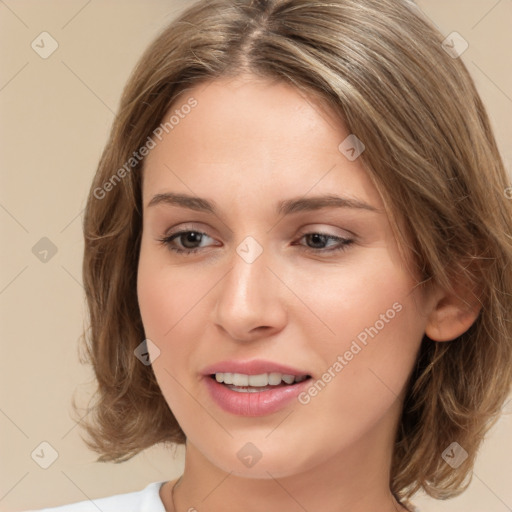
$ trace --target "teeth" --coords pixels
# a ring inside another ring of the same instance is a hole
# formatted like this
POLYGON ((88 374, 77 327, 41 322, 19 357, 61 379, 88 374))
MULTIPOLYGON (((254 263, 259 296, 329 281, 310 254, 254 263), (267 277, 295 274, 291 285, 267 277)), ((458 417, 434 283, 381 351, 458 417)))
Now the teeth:
POLYGON ((223 382, 226 384, 233 384, 233 374, 231 373, 225 373, 224 376, 223 382))
POLYGON ((235 373, 219 373, 214 374, 217 382, 242 387, 250 386, 255 387, 276 386, 284 382, 287 384, 292 384, 296 382, 301 382, 307 378, 307 375, 296 376, 287 374, 283 374, 276 372, 267 373, 255 375, 250 375, 235 373))
POLYGON ((232 379, 232 384, 239 387, 244 386, 248 386, 249 384, 249 376, 247 375, 242 374, 234 373, 232 379))
POLYGON ((254 387, 263 387, 268 385, 268 379, 266 374, 262 374, 258 375, 251 375, 247 377, 248 383, 247 385, 254 387))
POLYGON ((282 374, 273 372, 274 373, 271 373, 267 374, 268 378, 268 384, 271 385, 277 385, 281 383, 282 379, 282 374))

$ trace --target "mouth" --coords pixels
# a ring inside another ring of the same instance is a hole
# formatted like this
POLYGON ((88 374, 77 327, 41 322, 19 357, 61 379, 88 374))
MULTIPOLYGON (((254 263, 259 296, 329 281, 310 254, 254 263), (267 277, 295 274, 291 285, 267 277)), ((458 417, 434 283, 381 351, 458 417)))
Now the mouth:
POLYGON ((201 373, 203 382, 213 402, 226 412, 239 416, 261 416, 274 413, 292 405, 297 396, 308 387, 313 379, 313 374, 304 368, 289 366, 276 361, 257 359, 251 360, 227 360, 218 362, 203 369, 201 373))
POLYGON ((306 380, 311 379, 311 376, 307 374, 299 375, 286 374, 278 372, 262 373, 253 375, 238 373, 219 372, 208 375, 210 378, 223 385, 232 391, 243 393, 259 393, 284 387, 291 387, 306 380))

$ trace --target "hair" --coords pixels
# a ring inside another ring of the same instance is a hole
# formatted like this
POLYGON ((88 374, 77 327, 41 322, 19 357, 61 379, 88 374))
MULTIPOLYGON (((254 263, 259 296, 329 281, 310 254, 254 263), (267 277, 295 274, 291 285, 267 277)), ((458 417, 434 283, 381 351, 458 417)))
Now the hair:
POLYGON ((512 201, 506 199, 508 179, 482 102, 463 62, 443 49, 443 37, 410 0, 271 0, 265 1, 203 0, 189 7, 156 38, 139 60, 125 88, 88 197, 84 220, 84 251, 83 274, 90 324, 83 337, 88 362, 92 365, 98 385, 83 425, 89 437, 85 443, 101 456, 96 460, 121 462, 158 443, 185 443, 186 437, 164 399, 151 367, 140 363, 133 352, 145 337, 138 304, 136 283, 142 226, 141 184, 144 159, 134 158, 155 132, 172 105, 178 105, 188 90, 203 82, 250 73, 267 79, 283 81, 322 100, 367 147, 360 159, 382 197, 401 248, 410 255, 417 273, 423 281, 457 293, 461 282, 476 291, 482 308, 471 328, 451 342, 436 342, 424 336, 407 387, 393 452, 390 487, 395 496, 405 500, 421 489, 438 500, 459 494, 469 485, 477 451, 487 431, 498 419, 512 382, 512 201), (467 459, 455 470, 443 460, 442 453, 455 441, 467 452, 467 459))

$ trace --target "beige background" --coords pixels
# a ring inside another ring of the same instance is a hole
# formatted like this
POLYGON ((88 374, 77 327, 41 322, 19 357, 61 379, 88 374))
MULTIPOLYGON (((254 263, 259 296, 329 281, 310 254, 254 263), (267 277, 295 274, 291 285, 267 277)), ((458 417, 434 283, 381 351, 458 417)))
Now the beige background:
MULTIPOLYGON (((2 357, 0 363, 0 511, 48 506, 141 489, 149 482, 175 478, 183 468, 183 450, 178 448, 176 457, 158 446, 123 464, 98 464, 83 444, 70 416, 70 399, 75 389, 81 398, 91 391, 91 372, 78 363, 77 342, 83 327, 84 305, 81 281, 82 242, 81 223, 86 194, 116 110, 123 85, 139 55, 160 29, 190 2, 163 0, 72 0, 0 0, 0 158, 1 164, 0 215, 3 248, 0 269, 0 300, 2 357), (51 56, 44 60, 30 46, 42 31, 48 31, 60 46, 51 56), (30 454, 45 440, 58 452, 58 459, 46 470, 38 466, 30 454), (31 252, 40 238, 48 237, 58 250, 45 264, 31 252)), ((470 44, 463 58, 474 78, 490 113, 509 173, 512 160, 512 79, 510 49, 512 45, 512 0, 422 0, 419 4, 445 35, 457 30, 470 44)), ((419 496, 415 501, 423 511, 504 512, 512 511, 512 416, 503 416, 480 451, 471 487, 461 497, 441 503, 419 496)), ((512 414, 512 400, 506 408, 512 414)))

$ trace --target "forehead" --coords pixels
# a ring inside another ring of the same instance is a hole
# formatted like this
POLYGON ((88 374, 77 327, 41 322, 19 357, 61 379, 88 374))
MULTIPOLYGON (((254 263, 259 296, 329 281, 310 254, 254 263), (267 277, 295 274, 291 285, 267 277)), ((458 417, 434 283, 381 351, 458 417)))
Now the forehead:
POLYGON ((350 134, 340 119, 315 96, 304 93, 286 83, 245 76, 232 79, 216 80, 199 85, 183 93, 166 114, 163 121, 173 118, 145 161, 143 190, 146 204, 148 195, 163 192, 165 188, 200 195, 235 198, 245 196, 247 201, 275 196, 292 196, 303 195, 311 191, 318 193, 332 192, 334 188, 349 195, 356 195, 380 204, 380 199, 360 161, 350 161, 339 151, 339 146, 350 134))

